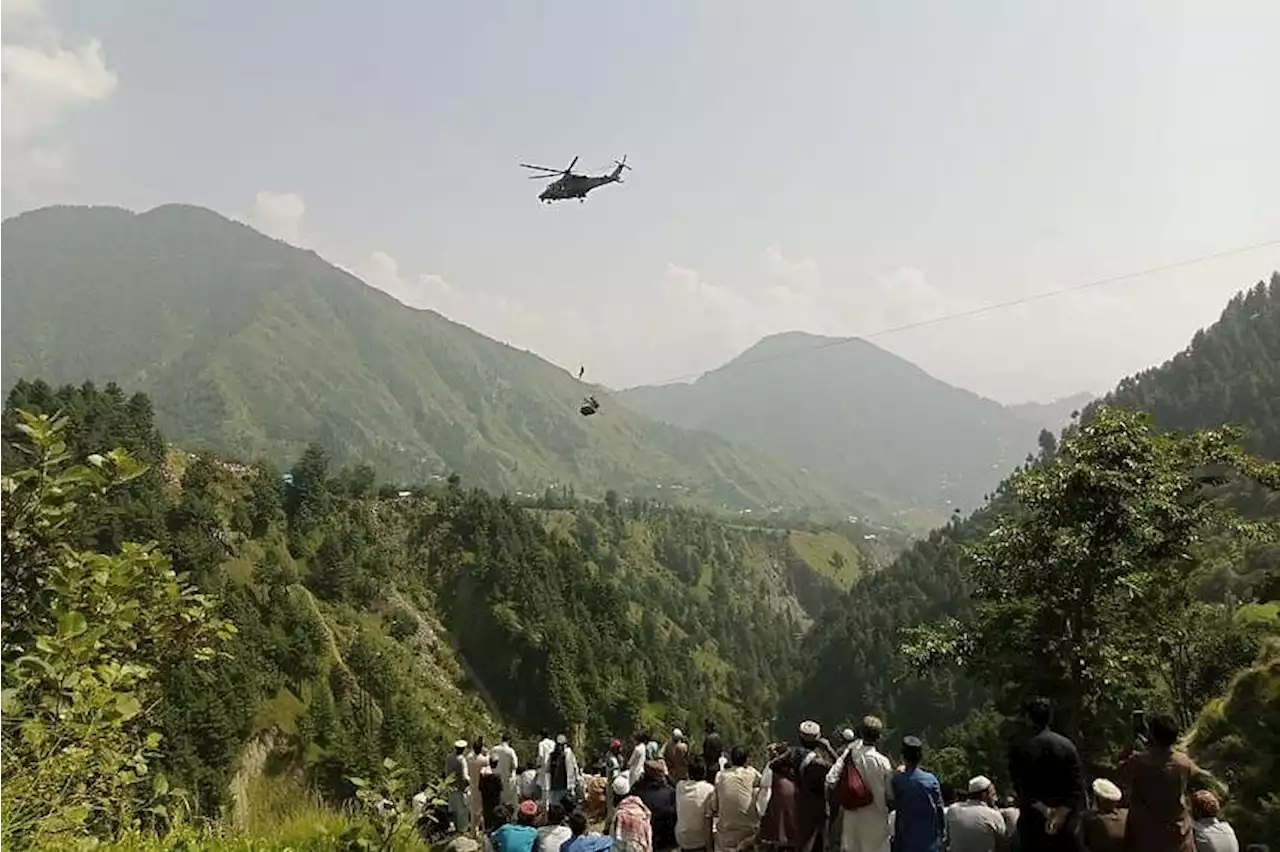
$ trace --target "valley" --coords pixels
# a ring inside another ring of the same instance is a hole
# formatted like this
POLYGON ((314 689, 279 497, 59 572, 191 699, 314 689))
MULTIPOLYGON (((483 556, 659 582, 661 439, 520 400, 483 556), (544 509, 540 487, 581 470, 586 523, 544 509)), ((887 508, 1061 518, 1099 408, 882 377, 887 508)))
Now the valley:
MULTIPOLYGON (((973 762, 991 762, 1014 700, 968 670, 909 666, 904 635, 976 616, 969 553, 1017 505, 1019 483, 1062 462, 1060 446, 1089 447, 1091 429, 1138 430, 1105 407, 1149 412, 1158 428, 1187 432, 1232 423, 1245 427, 1242 446, 1262 459, 1280 459, 1280 276, 1246 291, 1171 361, 1124 381, 1105 397, 1009 408, 948 385, 870 343, 794 333, 771 337, 691 385, 594 391, 606 407, 587 421, 574 408, 584 388, 561 369, 429 312, 409 309, 319 259, 198 208, 168 206, 151 211, 48 209, 4 222, 4 475, 37 461, 58 475, 85 476, 68 465, 119 446, 147 467, 126 477, 131 462, 97 463, 118 485, 81 501, 57 527, 65 559, 127 561, 125 541, 151 541, 234 628, 213 655, 161 654, 129 695, 154 708, 163 746, 155 753, 204 815, 226 810, 239 825, 270 818, 282 790, 342 800, 349 776, 377 776, 388 757, 418 785, 432 782, 453 739, 510 729, 525 754, 541 729, 565 731, 590 755, 612 736, 716 720, 727 739, 758 751, 808 717, 839 726, 869 710, 887 718, 891 733, 918 732, 938 747, 939 775, 955 783, 973 762)), ((1215 528, 1197 558, 1196 595, 1227 647, 1186 713, 1225 695, 1194 734, 1207 760, 1224 760, 1230 736, 1245 736, 1241 714, 1250 701, 1232 677, 1269 684, 1275 667, 1262 650, 1276 633, 1276 547, 1215 528)), ((1267 467, 1257 467, 1259 485, 1236 479, 1215 485, 1219 502, 1266 526, 1280 515, 1267 467)), ((45 478, 18 475, 5 495, 24 511, 61 513, 45 478)), ((45 564, 44 544, 6 526, 6 564, 45 564)), ((50 794, 60 764, 54 762, 5 792, 29 802, 50 794)), ((1265 826, 1263 771, 1236 806, 1245 825, 1265 826)), ((21 600, 46 580, 34 570, 11 589, 21 600)), ((1141 701, 1167 701, 1152 670, 1141 701)), ((104 774, 94 795, 117 796, 104 774)), ((50 654, 52 670, 74 661, 50 654)))

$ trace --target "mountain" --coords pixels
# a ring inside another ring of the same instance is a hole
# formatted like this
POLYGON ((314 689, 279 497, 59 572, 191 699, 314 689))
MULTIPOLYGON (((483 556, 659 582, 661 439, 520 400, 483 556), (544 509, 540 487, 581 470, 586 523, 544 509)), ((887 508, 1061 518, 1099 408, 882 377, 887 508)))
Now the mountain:
POLYGON ((898 501, 944 513, 977 505, 985 494, 1034 447, 1038 428, 995 402, 944 383, 909 362, 859 338, 829 338, 797 331, 767 337, 728 363, 690 384, 638 387, 618 393, 617 400, 639 412, 678 426, 706 430, 765 450, 798 465, 898 501))
MULTIPOLYGON (((806 638, 805 660, 812 661, 800 689, 784 698, 780 719, 840 718, 852 708, 876 709, 891 716, 896 729, 939 733, 949 725, 961 723, 983 698, 972 686, 945 673, 933 673, 924 678, 905 676, 898 650, 904 628, 949 617, 963 618, 968 606, 960 548, 990 531, 998 505, 986 507, 963 520, 956 519, 901 554, 891 565, 860 580, 806 638)), ((1160 366, 1122 381, 1102 402, 1151 411, 1158 427, 1188 431, 1233 423, 1246 429, 1246 447, 1266 457, 1280 460, 1280 272, 1270 279, 1231 299, 1217 323, 1197 333, 1188 348, 1160 366)), ((1221 582, 1239 599, 1255 596, 1264 599, 1280 598, 1280 553, 1259 549, 1242 565, 1231 565, 1221 582)), ((1275 493, 1255 500, 1254 507, 1272 516, 1280 515, 1280 501, 1275 493)), ((1098 402, 1084 410, 1082 419, 1087 425, 1098 402)))
POLYGON ((3 223, 3 370, 8 388, 20 378, 62 382, 114 382, 149 395, 166 436, 182 445, 283 462, 297 457, 307 443, 318 439, 340 462, 365 461, 393 482, 423 482, 455 472, 485 489, 539 491, 556 482, 601 495, 606 489, 734 506, 818 505, 871 507, 848 486, 832 486, 755 451, 719 438, 653 422, 614 403, 603 389, 585 386, 542 358, 491 340, 432 311, 413 310, 318 257, 198 207, 168 205, 140 214, 116 208, 45 208, 3 223), (603 402, 602 412, 588 420, 577 412, 583 395, 592 392, 603 402))
POLYGON ((1056 434, 1070 422, 1072 414, 1083 411, 1085 407, 1095 400, 1095 395, 1087 392, 1082 392, 1045 403, 1035 402, 1020 403, 1006 406, 1011 412, 1039 429, 1046 429, 1056 434))

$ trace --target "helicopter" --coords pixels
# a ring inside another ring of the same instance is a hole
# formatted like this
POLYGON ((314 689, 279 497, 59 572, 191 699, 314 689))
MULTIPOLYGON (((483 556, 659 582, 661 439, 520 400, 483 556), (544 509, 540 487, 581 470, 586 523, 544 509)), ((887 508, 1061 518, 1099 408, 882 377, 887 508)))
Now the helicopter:
POLYGON ((626 164, 626 155, 619 161, 615 160, 615 169, 610 173, 597 176, 574 174, 572 170, 580 157, 575 156, 568 168, 562 170, 521 163, 524 168, 542 171, 547 174, 531 175, 529 178, 546 180, 554 178, 553 182, 547 186, 539 196, 539 200, 549 204, 554 201, 576 198, 582 203, 591 190, 610 183, 620 183, 622 170, 632 168, 626 164))

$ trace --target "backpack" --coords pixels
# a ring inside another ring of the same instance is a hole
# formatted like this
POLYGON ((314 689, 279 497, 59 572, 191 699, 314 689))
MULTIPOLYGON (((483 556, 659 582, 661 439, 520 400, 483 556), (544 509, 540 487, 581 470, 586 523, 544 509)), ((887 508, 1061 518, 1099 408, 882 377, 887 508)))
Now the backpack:
POLYGON ((557 744, 550 756, 548 772, 551 790, 566 790, 568 785, 565 752, 565 746, 557 744))
POLYGON ((856 763, 850 755, 846 755, 843 776, 836 790, 837 800, 842 807, 848 810, 854 810, 866 807, 874 803, 874 797, 856 763))

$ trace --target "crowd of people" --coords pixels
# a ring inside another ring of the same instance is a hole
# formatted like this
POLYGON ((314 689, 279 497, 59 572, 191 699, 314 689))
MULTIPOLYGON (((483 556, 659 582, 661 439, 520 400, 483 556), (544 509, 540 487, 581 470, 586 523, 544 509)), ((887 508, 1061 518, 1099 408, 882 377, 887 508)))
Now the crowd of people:
MULTIPOLYGON (((1073 742, 1051 728, 1051 704, 1037 699, 1025 708, 1031 733, 1011 747, 1008 768, 1013 787, 1003 799, 987 776, 975 774, 962 798, 945 789, 926 767, 924 742, 910 734, 900 740, 896 765, 883 751, 884 724, 875 716, 864 717, 857 729, 842 730, 834 746, 815 721, 801 723, 794 743, 773 743, 760 770, 745 747, 726 748, 712 721, 706 722, 700 750, 677 728, 661 746, 647 730, 635 733, 629 751, 615 738, 592 774, 584 773, 566 737, 543 732, 531 762, 521 765, 507 735, 489 752, 482 741, 458 741, 445 769, 451 783, 447 817, 455 833, 454 852, 550 852, 981 852, 1241 852, 1233 827, 1220 818, 1222 786, 1178 748, 1179 727, 1170 715, 1153 716, 1145 734, 1121 760, 1116 777, 1086 780, 1082 761, 1073 742)), ((1268 852, 1265 846, 1253 843, 1245 852, 1268 852)))

